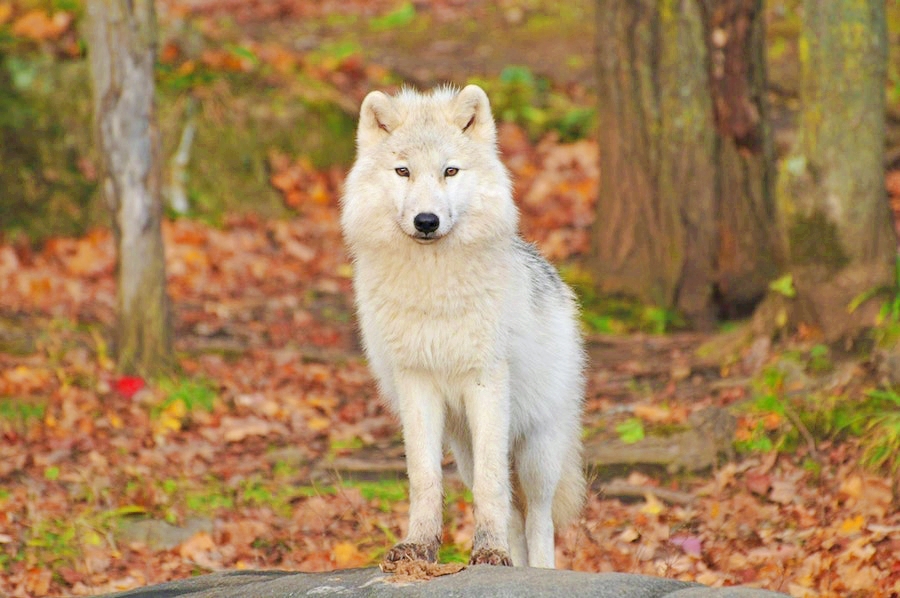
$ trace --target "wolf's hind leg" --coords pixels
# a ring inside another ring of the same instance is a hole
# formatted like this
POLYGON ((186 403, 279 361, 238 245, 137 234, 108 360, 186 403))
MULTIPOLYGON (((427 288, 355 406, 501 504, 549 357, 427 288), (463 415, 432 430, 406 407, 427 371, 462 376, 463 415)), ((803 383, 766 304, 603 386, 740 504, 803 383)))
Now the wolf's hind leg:
POLYGON ((534 567, 555 568, 554 526, 552 516, 553 499, 561 474, 561 454, 559 440, 549 433, 537 432, 528 436, 521 446, 516 459, 517 472, 527 504, 525 526, 525 534, 527 543, 528 565, 534 567))
POLYGON ((525 519, 520 509, 517 505, 513 505, 510 516, 509 533, 510 555, 514 566, 528 566, 528 551, 525 532, 525 519))
POLYGON ((463 482, 470 490, 473 486, 474 466, 470 433, 464 421, 460 421, 460 417, 448 412, 447 419, 448 443, 452 452, 458 473, 463 482))

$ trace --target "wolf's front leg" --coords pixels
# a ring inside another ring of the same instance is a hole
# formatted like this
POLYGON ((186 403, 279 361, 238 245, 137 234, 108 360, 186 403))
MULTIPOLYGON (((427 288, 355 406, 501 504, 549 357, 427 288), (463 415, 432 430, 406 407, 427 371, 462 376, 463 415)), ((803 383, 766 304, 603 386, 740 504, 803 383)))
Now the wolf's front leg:
POLYGON ((508 544, 508 530, 511 502, 509 454, 510 413, 508 371, 505 364, 476 381, 471 391, 467 393, 465 405, 469 427, 471 432, 474 458, 473 493, 475 526, 470 564, 512 565, 508 544))
POLYGON ((409 527, 407 537, 388 551, 384 558, 384 564, 413 560, 436 562, 441 540, 442 518, 442 439, 444 427, 444 406, 440 394, 430 381, 419 375, 411 373, 400 373, 395 378, 398 397, 399 414, 402 423, 410 489, 409 527))

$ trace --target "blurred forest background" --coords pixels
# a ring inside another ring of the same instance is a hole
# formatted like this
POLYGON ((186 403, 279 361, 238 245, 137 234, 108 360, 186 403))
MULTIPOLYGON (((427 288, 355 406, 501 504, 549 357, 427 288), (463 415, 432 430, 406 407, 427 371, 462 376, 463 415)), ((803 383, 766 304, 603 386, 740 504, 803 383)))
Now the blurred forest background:
MULTIPOLYGON (((314 570, 371 565, 404 533, 406 486, 398 427, 380 404, 355 337, 349 265, 337 226, 338 197, 353 154, 357 107, 369 90, 476 82, 488 90, 498 123, 501 153, 514 178, 523 234, 554 262, 580 295, 591 360, 585 422, 586 457, 596 479, 583 519, 559 533, 557 562, 577 570, 641 572, 718 585, 749 584, 799 596, 890 596, 900 594, 900 345, 900 301, 896 237, 900 198, 900 2, 811 0, 646 1, 446 0, 163 0, 126 3, 113 0, 0 0, 0 596, 90 595, 219 569, 272 568, 314 570), (160 144, 133 155, 156 159, 142 218, 162 241, 127 255, 129 196, 111 192, 118 148, 102 115, 115 113, 102 88, 122 97, 137 88, 110 65, 130 55, 144 56, 153 93, 133 93, 151 117, 129 107, 117 123, 144 123, 160 144), (122 301, 130 264, 151 265, 160 285, 137 294, 157 301, 162 310, 122 301), (122 22, 136 35, 109 42, 122 22)), ((466 560, 472 533, 471 497, 456 479, 449 459, 443 561, 466 560)))

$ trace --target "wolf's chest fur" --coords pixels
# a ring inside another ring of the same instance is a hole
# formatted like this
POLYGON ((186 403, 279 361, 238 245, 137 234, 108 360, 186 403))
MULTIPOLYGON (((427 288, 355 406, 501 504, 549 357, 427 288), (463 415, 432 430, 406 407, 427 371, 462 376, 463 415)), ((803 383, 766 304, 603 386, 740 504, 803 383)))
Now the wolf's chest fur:
POLYGON ((498 341, 502 334, 501 323, 509 274, 504 259, 498 256, 483 256, 479 259, 462 260, 432 250, 439 248, 421 247, 372 260, 361 259, 357 287, 364 335, 378 337, 394 362, 403 367, 436 371, 466 371, 479 368, 487 360, 497 357, 498 341))

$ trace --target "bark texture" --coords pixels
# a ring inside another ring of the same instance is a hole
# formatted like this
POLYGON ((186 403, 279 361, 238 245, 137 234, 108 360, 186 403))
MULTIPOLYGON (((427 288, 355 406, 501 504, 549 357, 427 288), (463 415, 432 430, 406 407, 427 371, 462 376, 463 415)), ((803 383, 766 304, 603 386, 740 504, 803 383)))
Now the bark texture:
POLYGON ((885 4, 879 0, 806 0, 800 44, 802 106, 798 147, 783 161, 778 195, 790 251, 790 267, 797 293, 796 307, 798 320, 819 327, 828 341, 853 334, 858 328, 872 324, 876 303, 850 313, 848 306, 856 296, 879 287, 893 286, 897 246, 884 186, 885 90, 887 67, 887 38, 885 4))
POLYGON ((87 4, 87 33, 94 90, 94 106, 97 134, 104 167, 103 190, 112 214, 118 253, 117 272, 118 307, 117 355, 119 370, 149 375, 168 369, 173 363, 168 299, 166 294, 165 265, 161 232, 160 159, 159 135, 156 117, 154 77, 156 22, 153 0, 90 0, 87 4))
POLYGON ((770 133, 765 124, 763 30, 761 0, 597 0, 597 10, 601 179, 593 239, 593 266, 601 292, 627 295, 683 311, 696 325, 708 325, 723 307, 726 311, 752 305, 764 295, 768 281, 778 272, 779 255, 772 187, 770 133))

